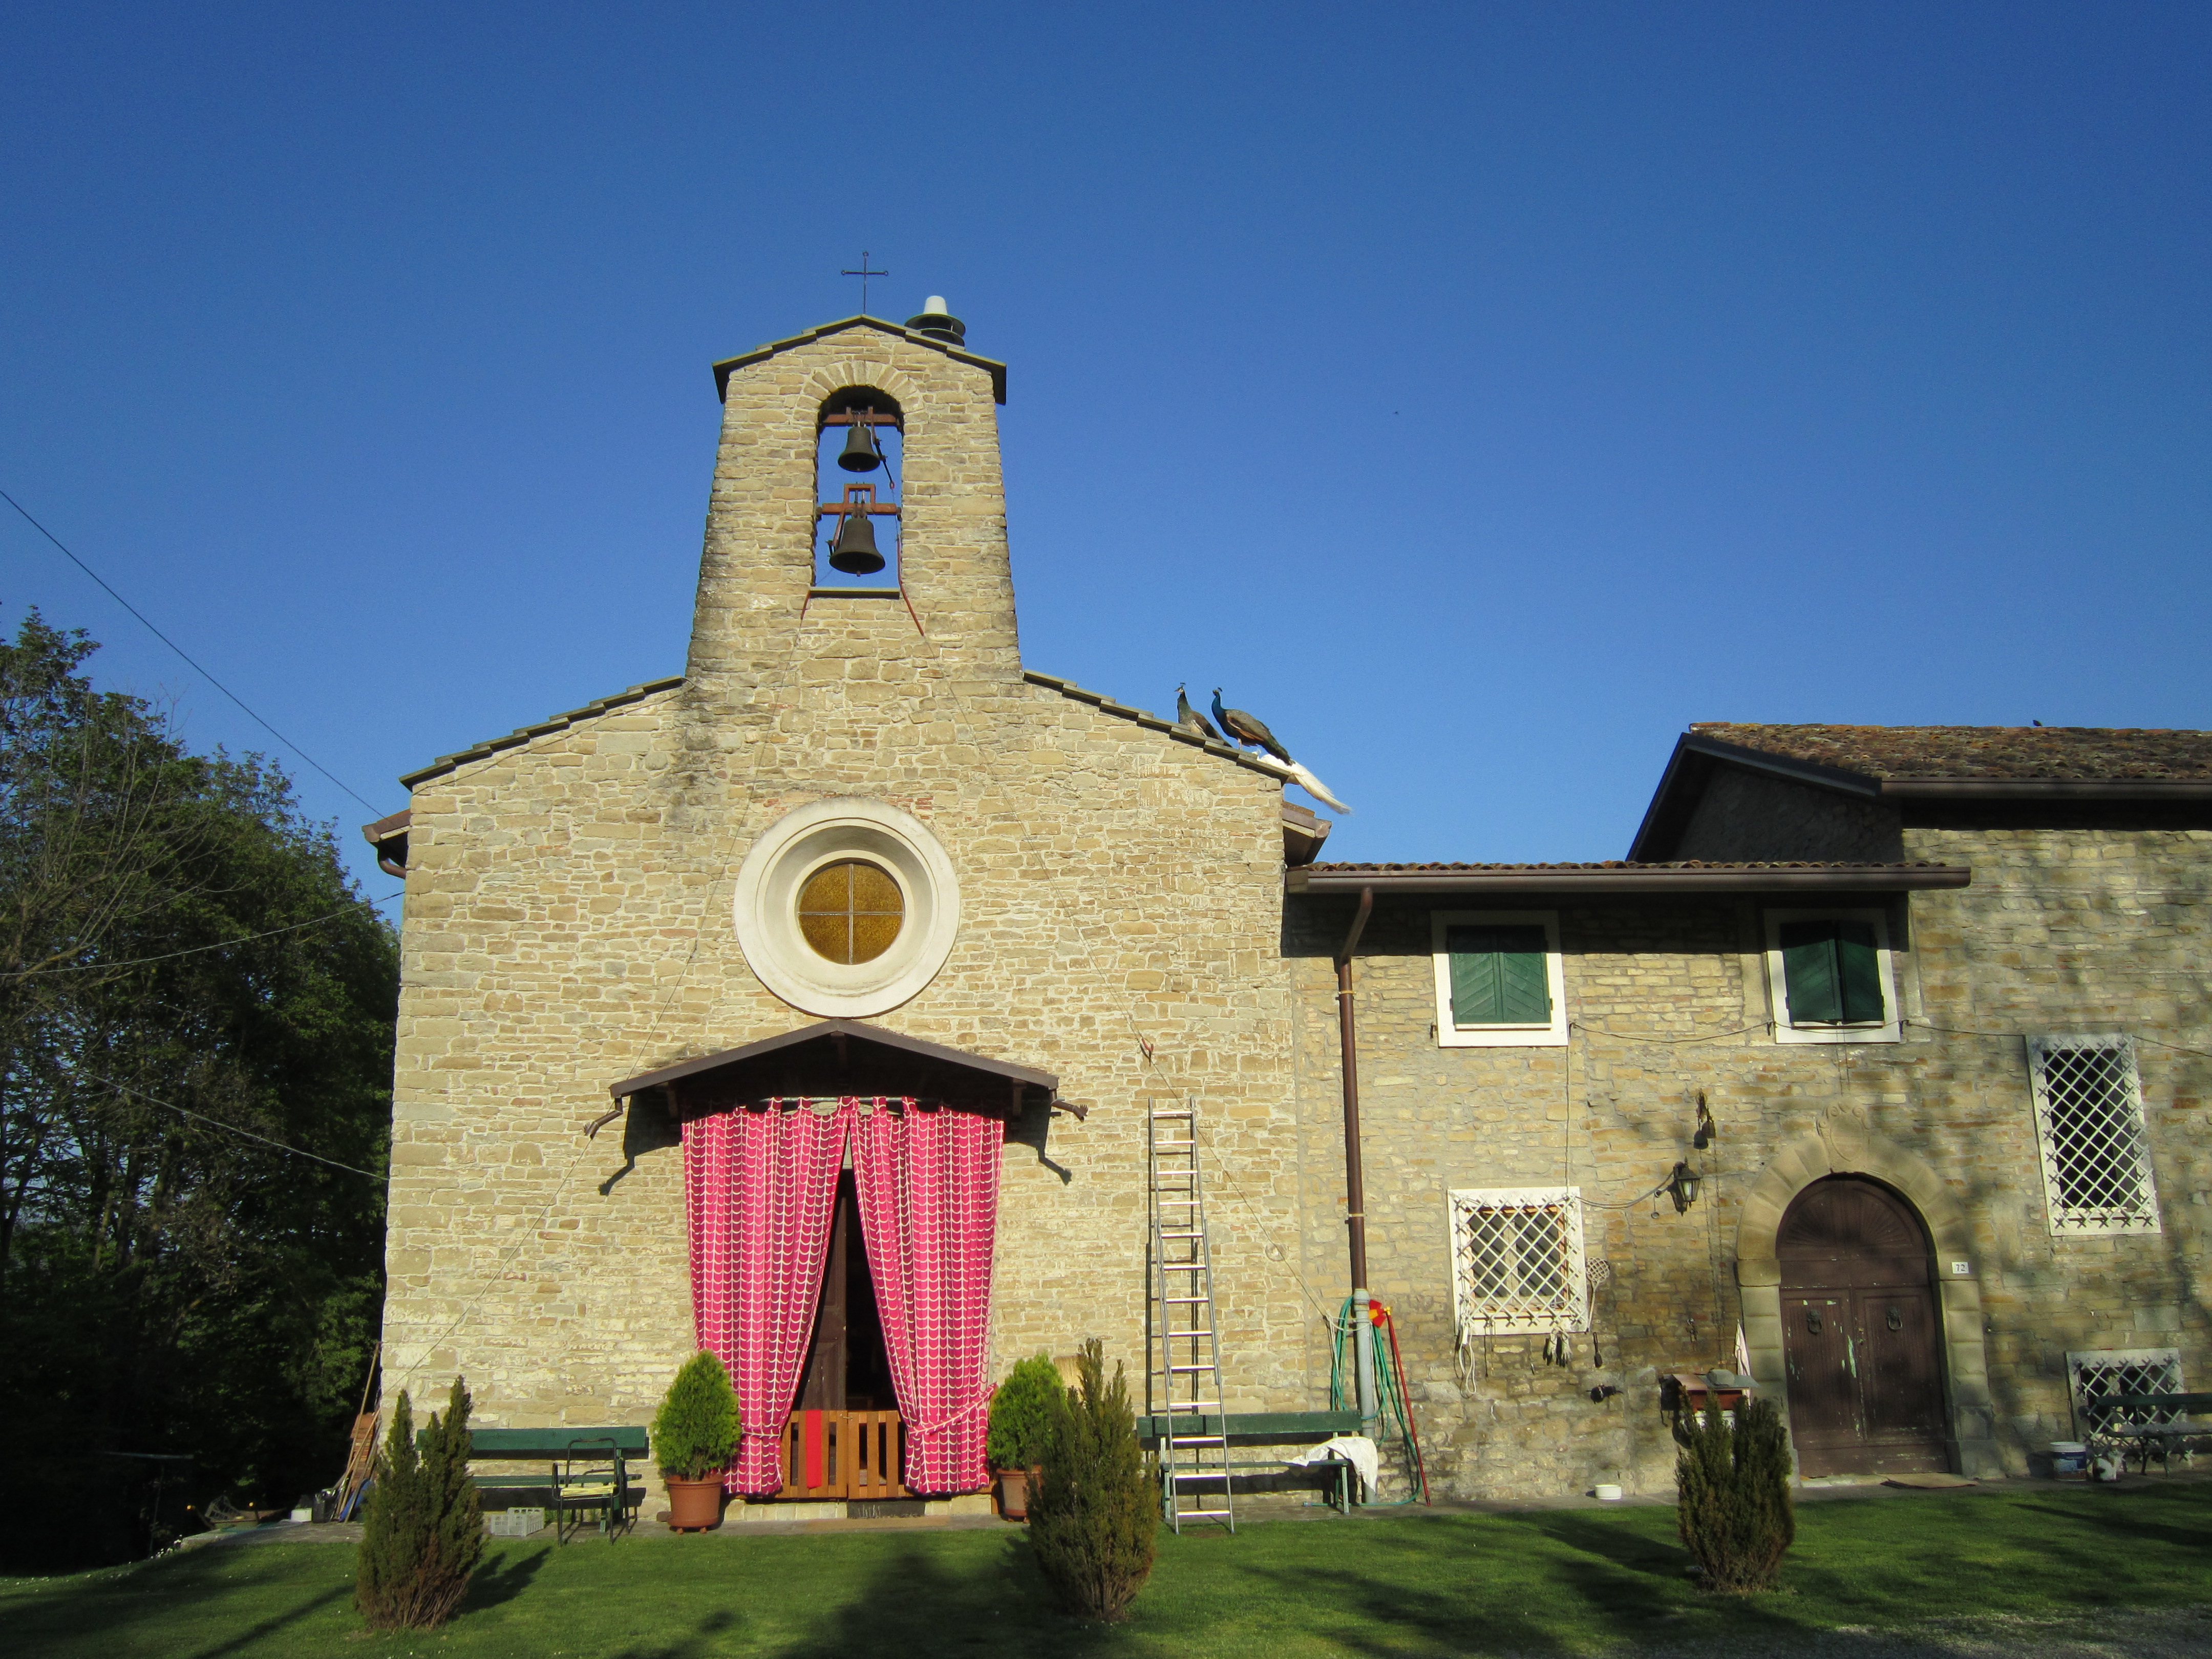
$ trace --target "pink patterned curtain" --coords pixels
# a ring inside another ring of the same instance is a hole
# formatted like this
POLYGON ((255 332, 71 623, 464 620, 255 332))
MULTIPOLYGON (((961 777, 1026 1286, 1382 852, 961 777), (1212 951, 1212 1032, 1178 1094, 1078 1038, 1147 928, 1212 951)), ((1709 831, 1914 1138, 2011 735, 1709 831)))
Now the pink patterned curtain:
POLYGON ((731 1375, 739 1405, 742 1439, 723 1482, 732 1493, 773 1493, 781 1484, 780 1447, 811 1340, 832 1221, 836 1185, 852 1113, 842 1109, 832 1115, 771 1107, 768 1109, 736 1109, 686 1120, 683 1130, 696 1341, 719 1357, 731 1375))
POLYGON ((859 1117, 854 1128, 857 1197, 886 1348, 906 1433, 905 1485, 915 1492, 945 1493, 973 1492, 987 1486, 988 1327, 1003 1125, 993 1118, 954 1109, 878 1111, 859 1117))

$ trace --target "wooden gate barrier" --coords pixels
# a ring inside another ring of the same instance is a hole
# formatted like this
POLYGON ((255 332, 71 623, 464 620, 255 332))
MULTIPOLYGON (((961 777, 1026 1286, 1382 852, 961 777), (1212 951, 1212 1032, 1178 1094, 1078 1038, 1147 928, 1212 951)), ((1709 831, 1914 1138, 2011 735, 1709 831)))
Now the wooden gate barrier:
POLYGON ((776 1497, 783 1500, 884 1499, 909 1496, 900 1480, 903 1446, 902 1419, 896 1410, 842 1411, 794 1410, 785 1431, 783 1448, 784 1484, 776 1497))

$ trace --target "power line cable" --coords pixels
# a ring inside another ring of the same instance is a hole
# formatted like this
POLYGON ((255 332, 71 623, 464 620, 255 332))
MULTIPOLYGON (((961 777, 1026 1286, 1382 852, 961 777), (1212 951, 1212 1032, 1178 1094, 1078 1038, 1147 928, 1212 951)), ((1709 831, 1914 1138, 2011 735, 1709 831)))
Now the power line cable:
POLYGON ((1587 1031, 1595 1031, 1628 1043, 1657 1043, 1672 1045, 1706 1042, 1766 1029, 1765 1024, 1743 1025, 1717 1031, 1680 1036, 1668 1036, 1654 1034, 1632 1034, 1575 1018, 1569 1023, 1574 1027, 1587 1031))
MULTIPOLYGON (((1909 1017, 1903 1020, 1902 1024, 1945 1034, 2021 1041, 2029 1034, 2017 1031, 1994 1031, 1949 1027, 1909 1017)), ((2135 1032, 2130 1032, 2134 1040, 2173 1052, 2212 1058, 2212 1049, 2167 1042, 2135 1032)))
POLYGON ((376 1181, 385 1181, 385 1176, 323 1157, 273 1139, 252 1131, 196 1112, 89 1073, 82 1074, 94 1083, 192 1119, 264 1144, 283 1152, 376 1181))
MULTIPOLYGON (((259 940, 300 930, 355 913, 356 907, 349 907, 272 930, 147 957, 118 963, 92 962, 21 970, 6 977, 22 979, 46 974, 105 969, 118 971, 124 969, 173 959, 180 957, 259 940)), ((404 891, 367 901, 374 908, 405 896, 404 891)))
POLYGON ((336 776, 293 740, 277 730, 160 629, 7 492, 0 489, 0 500, 3 500, 118 603, 187 664, 267 732, 373 815, 380 810, 336 776))

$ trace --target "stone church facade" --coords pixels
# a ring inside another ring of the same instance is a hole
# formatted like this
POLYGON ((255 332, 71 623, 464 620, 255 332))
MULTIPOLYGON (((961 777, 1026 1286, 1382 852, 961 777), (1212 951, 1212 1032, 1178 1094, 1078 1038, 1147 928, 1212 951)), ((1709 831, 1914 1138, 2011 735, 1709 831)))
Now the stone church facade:
MULTIPOLYGON (((686 671, 441 759, 409 776, 410 811, 369 830, 406 888, 382 1386, 432 1400, 465 1375, 485 1425, 642 1424, 696 1340, 697 1209, 679 1142, 718 1112, 873 1098, 991 1117, 999 1152, 982 1371, 1098 1336, 1143 1389, 1148 1309, 1146 1133, 1151 1110, 1195 1104, 1203 1135, 1226 1408, 1289 1413, 1328 1405, 1332 1325, 1348 1289, 1341 957, 1348 960, 1370 1291, 1390 1307, 1433 1486, 1470 1498, 1669 1484, 1675 1376, 1740 1366, 1791 1408, 1808 1474, 1923 1467, 2024 1474, 2045 1443, 2072 1437, 2080 1389, 2209 1365, 2198 1264, 2212 1170, 2201 1133, 2212 736, 1746 726, 1692 728, 1675 754, 1629 861, 1610 866, 1350 866, 1316 860, 1328 825, 1284 800, 1285 768, 1022 663, 995 434, 1006 374, 934 312, 903 325, 852 318, 717 365, 725 406, 686 671), (862 426, 898 453, 870 504, 896 551, 884 586, 825 577, 819 553, 855 495, 823 499, 822 459, 862 426), (1839 1387, 1836 1354, 1889 1380, 1839 1387)), ((819 1346, 842 1301, 799 1362, 807 1401, 843 1404, 819 1346)))

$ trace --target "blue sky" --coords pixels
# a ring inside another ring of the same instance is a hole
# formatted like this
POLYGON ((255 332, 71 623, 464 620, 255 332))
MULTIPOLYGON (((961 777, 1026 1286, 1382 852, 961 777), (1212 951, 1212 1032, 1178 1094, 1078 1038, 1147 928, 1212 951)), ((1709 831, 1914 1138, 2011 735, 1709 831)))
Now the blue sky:
MULTIPOLYGON (((681 667, 718 411, 710 361, 860 308, 844 267, 876 255, 875 311, 901 318, 940 292, 1012 374, 1002 430, 1027 663, 1160 710, 1183 678, 1258 713, 1357 811, 1330 842, 1336 858, 1581 859, 1620 855, 1676 733, 1691 720, 2203 726, 2212 489, 2212 10, 2199 5, 878 6, 810 7, 15 6, 0 83, 0 483, 231 687, 382 811, 404 804, 395 775, 450 749, 681 667)), ((105 681, 174 701, 194 742, 273 749, 351 842, 368 812, 268 740, 10 514, 0 520, 0 625, 31 604, 102 639, 105 681)))

